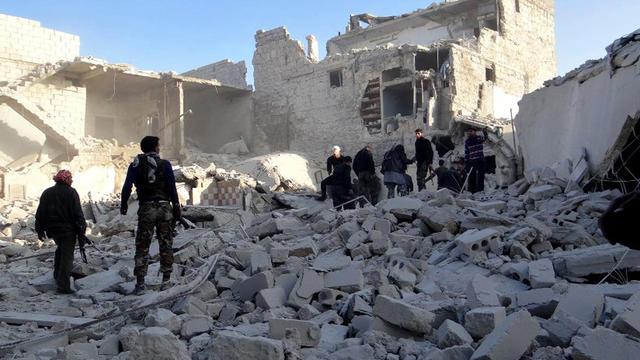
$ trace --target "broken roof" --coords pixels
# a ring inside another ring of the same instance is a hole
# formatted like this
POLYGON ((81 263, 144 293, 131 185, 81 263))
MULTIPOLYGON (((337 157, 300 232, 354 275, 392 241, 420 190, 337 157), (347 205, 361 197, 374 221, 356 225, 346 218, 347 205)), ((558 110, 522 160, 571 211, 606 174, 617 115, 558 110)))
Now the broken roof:
POLYGON ((218 80, 214 79, 210 80, 181 75, 174 72, 158 72, 138 69, 131 65, 127 64, 118 64, 110 63, 104 60, 91 57, 79 57, 62 67, 59 71, 63 71, 69 74, 73 74, 77 75, 79 79, 86 80, 96 76, 102 75, 110 71, 114 71, 131 76, 159 80, 165 80, 174 79, 183 82, 188 88, 197 89, 201 89, 211 87, 228 90, 234 92, 252 92, 250 87, 241 88, 226 84, 224 84, 218 80))

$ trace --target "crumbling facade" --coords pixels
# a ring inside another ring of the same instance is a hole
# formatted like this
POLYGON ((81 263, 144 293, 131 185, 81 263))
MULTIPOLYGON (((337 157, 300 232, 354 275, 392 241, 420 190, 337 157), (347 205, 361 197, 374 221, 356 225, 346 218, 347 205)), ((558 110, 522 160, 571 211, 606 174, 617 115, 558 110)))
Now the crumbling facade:
POLYGON ((139 70, 128 64, 113 64, 90 57, 79 57, 79 37, 44 28, 36 21, 0 14, 0 47, 3 55, 0 59, 0 186, 2 195, 9 198, 37 197, 47 184, 58 166, 72 167, 79 179, 83 179, 83 171, 91 171, 91 176, 86 176, 87 182, 75 181, 80 193, 109 194, 117 190, 120 185, 111 159, 119 155, 110 153, 94 154, 85 137, 114 141, 117 145, 137 142, 145 135, 161 136, 163 156, 178 161, 184 158, 187 141, 203 151, 214 152, 231 140, 243 138, 252 142, 251 87, 246 85, 244 63, 234 64, 227 61, 213 64, 183 75, 139 70), (102 173, 96 173, 96 168, 103 168, 102 173), (217 80, 214 76, 220 76, 224 82, 217 80), (93 177, 100 179, 97 184, 93 177))
POLYGON ((521 111, 516 118, 519 140, 524 158, 525 170, 529 172, 546 168, 554 171, 556 176, 569 179, 593 188, 604 189, 617 188, 625 192, 637 190, 640 173, 640 158, 637 153, 640 146, 640 106, 638 102, 640 84, 637 80, 637 75, 640 70, 640 29, 614 42, 607 50, 608 55, 602 59, 589 61, 582 66, 561 77, 546 82, 545 87, 525 96, 521 102, 521 111))
MULTIPOLYGON (((327 57, 321 62, 298 41, 291 39, 285 27, 266 31, 258 31, 253 62, 255 83, 254 106, 255 120, 270 150, 292 150, 324 155, 330 145, 336 143, 342 145, 348 153, 354 153, 365 144, 373 144, 378 156, 393 144, 400 142, 416 127, 425 127, 431 135, 447 135, 459 120, 471 118, 474 125, 488 125, 487 119, 508 119, 512 110, 517 113, 517 101, 525 94, 541 86, 544 80, 556 75, 556 64, 553 1, 523 0, 479 1, 462 0, 433 6, 402 16, 381 18, 366 14, 351 17, 346 33, 330 39, 327 44, 327 57), (370 22, 367 28, 361 28, 360 22, 370 22)), ((308 49, 316 48, 315 38, 309 36, 308 49)))

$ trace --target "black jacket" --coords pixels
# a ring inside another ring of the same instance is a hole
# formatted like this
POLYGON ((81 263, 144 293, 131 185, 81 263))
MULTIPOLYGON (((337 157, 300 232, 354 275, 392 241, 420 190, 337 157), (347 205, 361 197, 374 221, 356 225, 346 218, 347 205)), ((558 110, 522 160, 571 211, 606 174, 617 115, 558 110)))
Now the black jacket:
POLYGON ((433 150, 430 141, 423 137, 415 140, 415 155, 417 163, 420 164, 426 163, 428 165, 432 164, 433 158, 433 150))
POLYGON ((352 188, 351 175, 351 167, 344 163, 340 163, 334 168, 333 179, 331 185, 335 186, 339 186, 345 190, 349 190, 352 188))
POLYGON ((412 163, 413 161, 408 159, 405 152, 403 145, 397 145, 391 150, 385 153, 383 164, 381 172, 384 173, 390 171, 399 173, 403 173, 407 170, 407 165, 412 163))
POLYGON ((331 155, 327 160, 327 172, 331 175, 333 171, 336 166, 343 163, 344 159, 344 157, 342 156, 338 158, 334 157, 336 156, 331 155))
POLYGON ((353 170, 356 174, 360 174, 362 172, 369 172, 374 175, 375 171, 375 164, 371 152, 364 148, 358 152, 355 157, 353 161, 353 170))
POLYGON ((86 224, 78 194, 75 189, 68 185, 60 183, 57 184, 45 190, 41 196, 38 208, 36 214, 36 222, 35 224, 36 232, 40 234, 46 232, 49 237, 53 237, 64 234, 84 234, 86 230, 86 224))

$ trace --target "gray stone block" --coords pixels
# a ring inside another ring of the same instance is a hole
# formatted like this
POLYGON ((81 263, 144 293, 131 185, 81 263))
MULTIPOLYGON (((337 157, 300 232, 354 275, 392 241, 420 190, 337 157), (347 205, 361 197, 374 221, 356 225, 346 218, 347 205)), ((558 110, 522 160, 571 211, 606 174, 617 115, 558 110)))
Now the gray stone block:
POLYGON ((432 313, 406 303, 383 295, 380 295, 375 298, 374 314, 383 320, 402 328, 419 333, 430 333, 432 324, 436 316, 432 313))
POLYGON ((489 334, 484 339, 480 345, 472 355, 471 360, 508 360, 519 359, 526 351, 535 339, 540 331, 540 327, 537 321, 536 322, 527 311, 523 310, 510 315, 503 321, 489 334))
POLYGON ((321 330, 318 324, 312 321, 295 320, 285 319, 269 319, 269 337, 273 339, 283 339, 285 335, 285 331, 290 328, 297 329, 300 336, 300 345, 307 347, 315 347, 321 342, 321 330))

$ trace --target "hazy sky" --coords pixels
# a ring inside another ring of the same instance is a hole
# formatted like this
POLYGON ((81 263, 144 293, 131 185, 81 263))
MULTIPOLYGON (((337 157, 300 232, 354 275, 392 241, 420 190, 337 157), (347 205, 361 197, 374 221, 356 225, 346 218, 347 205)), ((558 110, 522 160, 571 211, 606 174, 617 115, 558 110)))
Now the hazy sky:
MULTIPOLYGON (((350 14, 367 12, 379 15, 396 15, 429 6, 430 1, 405 0, 400 1, 376 0, 326 0, 319 2, 272 0, 208 0, 105 1, 57 0, 0 0, 0 12, 41 21, 43 26, 79 35, 81 39, 81 56, 92 56, 114 62, 122 62, 132 64, 141 69, 182 72, 226 58, 236 61, 245 60, 249 69, 248 82, 253 83, 251 61, 255 46, 254 35, 257 29, 271 29, 285 24, 294 38, 300 40, 306 45, 305 35, 313 34, 318 38, 322 58, 325 53, 324 45, 328 39, 344 31, 350 14)), ((558 72, 562 74, 578 66, 588 59, 605 56, 604 48, 614 40, 639 28, 640 0, 556 0, 556 25, 558 60, 558 72)))

